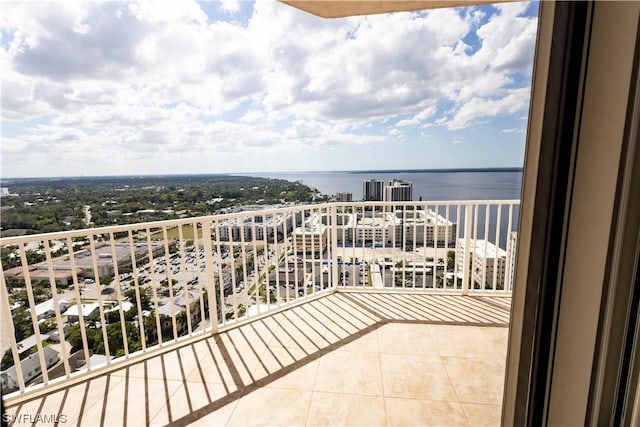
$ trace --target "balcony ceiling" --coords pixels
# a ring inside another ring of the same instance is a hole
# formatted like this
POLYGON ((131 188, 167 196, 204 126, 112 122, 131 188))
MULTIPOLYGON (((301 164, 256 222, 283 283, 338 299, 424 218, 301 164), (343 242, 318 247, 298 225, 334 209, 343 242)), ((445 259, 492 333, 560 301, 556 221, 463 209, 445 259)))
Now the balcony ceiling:
POLYGON ((429 0, 399 1, 339 0, 279 0, 284 3, 317 16, 328 18, 336 18, 359 15, 365 15, 407 11, 411 11, 450 7, 457 7, 505 2, 514 0, 429 0))

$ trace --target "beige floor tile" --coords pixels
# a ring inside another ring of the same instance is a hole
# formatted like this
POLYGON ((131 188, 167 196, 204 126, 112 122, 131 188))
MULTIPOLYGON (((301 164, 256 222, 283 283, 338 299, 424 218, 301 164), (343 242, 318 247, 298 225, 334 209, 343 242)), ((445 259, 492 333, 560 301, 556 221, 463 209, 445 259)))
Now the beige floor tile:
POLYGON ((505 348, 501 345, 488 337, 483 330, 485 327, 472 326, 428 325, 429 329, 438 349, 440 355, 444 357, 468 357, 504 359, 505 355, 505 348))
POLYGON ((362 330, 350 324, 343 322, 332 322, 326 326, 324 337, 330 345, 333 345, 353 336, 353 335, 358 333, 362 331, 362 330))
POLYGON ((317 370, 319 364, 319 360, 314 360, 280 377, 274 379, 265 385, 268 387, 282 388, 291 389, 312 391, 314 386, 317 370))
POLYGON ((114 386, 110 388, 108 393, 102 402, 98 402, 84 412, 81 425, 140 425, 149 424, 152 418, 165 406, 168 399, 180 385, 180 381, 165 381, 157 379, 144 379, 132 377, 119 382, 114 386))
POLYGON ((109 390, 114 388, 120 383, 124 381, 124 378, 109 374, 98 377, 79 384, 71 389, 65 405, 64 412, 71 423, 83 424, 85 417, 85 413, 92 407, 97 404, 101 404, 105 395, 107 395, 109 390))
POLYGON ((269 317, 264 319, 241 326, 242 327, 233 328, 216 336, 216 340, 223 340, 227 344, 232 343, 235 345, 247 345, 266 346, 272 343, 273 339, 277 334, 278 324, 271 318, 269 317))
POLYGON ((348 335, 344 330, 340 330, 334 333, 327 333, 328 339, 335 339, 337 346, 334 351, 366 352, 367 353, 379 353, 378 339, 375 328, 374 329, 366 333, 358 332, 356 338, 354 339, 354 335, 348 335), (341 339, 337 339, 339 335, 341 339))
MULTIPOLYGON (((86 419, 91 417, 86 415, 91 412, 91 408, 98 405, 101 407, 105 395, 120 383, 124 381, 124 378, 111 375, 104 375, 78 384, 68 389, 57 392, 46 396, 21 408, 22 413, 29 413, 56 414, 64 415, 65 423, 60 422, 60 425, 67 425, 80 424, 86 419), (36 402, 43 405, 39 411, 31 405, 36 402)), ((9 413, 14 408, 10 408, 9 413)), ((21 424, 17 422, 16 426, 21 424)))
POLYGON ((334 351, 327 354, 320 359, 316 379, 315 391, 356 394, 378 396, 382 396, 382 384, 380 372, 380 362, 378 354, 341 351, 343 352, 334 351))
MULTIPOLYGON (((205 341, 194 344, 194 350, 198 356, 198 363, 187 378, 187 381, 193 381, 219 384, 227 394, 234 392, 241 386, 241 378, 238 373, 238 377, 234 378, 221 352, 222 347, 226 353, 226 348, 223 344, 211 341, 205 341)), ((230 361, 231 356, 228 355, 230 361)))
POLYGON ((50 425, 72 423, 81 415, 82 403, 86 398, 86 402, 84 406, 93 404, 97 401, 95 391, 100 383, 103 393, 105 389, 106 380, 94 382, 94 388, 87 383, 83 383, 79 385, 47 395, 40 399, 35 399, 13 407, 7 408, 5 420, 14 426, 31 426, 34 422, 38 425, 46 426, 50 425))
POLYGON ((445 358, 443 359, 446 370, 458 396, 460 402, 473 403, 478 403, 501 404, 502 400, 504 373, 504 361, 489 359, 445 358))
POLYGON ((468 424, 462 406, 456 402, 448 402, 424 400, 389 398, 385 398, 385 404, 387 416, 387 425, 392 426, 445 426, 449 427, 458 426, 467 426, 468 424))
POLYGON ((292 348, 299 348, 311 351, 318 351, 327 347, 330 343, 325 337, 326 326, 315 323, 308 323, 288 314, 280 313, 274 316, 280 327, 276 338, 271 342, 270 346, 278 346, 292 348))
POLYGON ((191 419, 194 419, 188 424, 192 427, 212 427, 225 426, 229 420, 238 403, 238 400, 234 400, 229 403, 219 408, 212 410, 206 408, 191 414, 191 419))
POLYGON ((497 427, 501 425, 501 417, 502 405, 480 404, 462 403, 463 408, 471 427, 497 427))
POLYGON ((429 331, 429 325, 405 323, 389 323, 380 327, 377 332, 378 340, 380 348, 380 352, 384 354, 422 355, 430 359, 439 358, 438 348, 429 331))
POLYGON ((261 359, 267 347, 243 345, 228 347, 225 346, 220 348, 221 353, 226 351, 226 356, 223 355, 223 359, 227 362, 227 368, 235 384, 247 386, 253 384, 257 379, 253 374, 257 366, 261 363, 261 359))
POLYGON ((113 375, 128 376, 131 378, 142 378, 165 379, 180 381, 185 380, 195 367, 197 363, 191 350, 188 347, 179 349, 179 351, 172 351, 156 356, 150 358, 138 363, 131 365, 127 368, 115 371, 113 375))
POLYGON ((306 304, 301 306, 296 307, 286 312, 288 316, 292 321, 296 322, 300 322, 300 321, 315 325, 324 325, 329 322, 332 322, 331 318, 322 312, 312 308, 314 306, 310 304, 306 304))
POLYGON ((260 362, 254 371, 253 375, 256 380, 262 380, 264 385, 282 388, 290 388, 302 390, 312 390, 314 384, 318 363, 317 359, 310 356, 304 351, 298 348, 270 347, 263 354, 260 362))
POLYGON ((370 302, 366 300, 359 301, 351 295, 347 296, 345 295, 337 297, 337 298, 329 314, 335 321, 342 322, 348 322, 360 328, 373 324, 381 320, 380 316, 376 314, 375 308, 371 306, 370 302))
POLYGON ((314 392, 311 400, 311 404, 307 421, 307 426, 378 426, 386 424, 386 418, 384 406, 384 400, 382 397, 351 395, 343 394, 314 392))
POLYGON ((240 396, 240 391, 228 394, 221 384, 188 381, 180 384, 170 398, 166 405, 157 413, 151 419, 152 424, 166 424, 183 418, 188 419, 192 413, 199 411, 210 411, 227 401, 233 399, 238 399, 240 396))
POLYGON ((427 359, 419 355, 400 355, 380 354, 385 397, 425 399, 444 401, 456 401, 457 397, 444 365, 438 360, 427 359))
POLYGON ((482 331, 493 346, 500 350, 501 348, 506 358, 506 352, 508 345, 508 341, 509 327, 483 327, 482 331))
POLYGON ((228 426, 256 426, 260 425, 279 426, 289 426, 304 425, 308 412, 312 393, 308 391, 293 390, 263 387, 251 389, 240 399, 228 422, 228 426))
MULTIPOLYGON (((320 306, 317 301, 312 304, 306 304, 296 308, 300 314, 300 316, 307 316, 307 318, 311 318, 323 325, 329 325, 337 321, 339 319, 335 319, 335 316, 331 316, 328 309, 324 308, 324 306, 320 306)), ((326 299, 322 299, 323 302, 326 299)))

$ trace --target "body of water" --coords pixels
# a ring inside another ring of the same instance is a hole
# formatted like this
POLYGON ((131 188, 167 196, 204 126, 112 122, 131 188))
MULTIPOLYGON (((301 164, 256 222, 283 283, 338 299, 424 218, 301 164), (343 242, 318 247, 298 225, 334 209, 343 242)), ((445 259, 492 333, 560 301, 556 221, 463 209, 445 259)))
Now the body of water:
POLYGON ((333 195, 339 192, 352 192, 354 201, 362 200, 363 194, 363 182, 374 179, 387 183, 394 179, 406 180, 413 183, 413 199, 418 201, 420 197, 425 201, 476 200, 494 200, 519 199, 521 191, 522 171, 518 169, 506 169, 502 170, 489 169, 485 170, 413 171, 354 171, 262 173, 252 173, 247 175, 281 179, 292 181, 300 181, 305 185, 318 189, 322 194, 333 195))
MULTIPOLYGON (((281 179, 292 181, 300 181, 305 185, 318 189, 322 194, 333 195, 339 192, 352 192, 354 201, 360 201, 363 197, 363 182, 375 179, 387 183, 395 178, 413 183, 413 200, 418 201, 421 197, 424 202, 491 200, 519 200, 521 196, 522 169, 475 169, 473 170, 434 170, 358 171, 300 172, 248 174, 247 175, 281 179)), ((477 238, 481 239, 485 238, 494 243, 498 241, 501 248, 506 249, 509 226, 509 207, 503 204, 500 225, 500 232, 496 235, 497 217, 497 206, 492 206, 488 212, 481 204, 474 216, 478 220, 473 229, 477 229, 477 238), (489 217, 487 235, 484 231, 487 212, 489 217)), ((448 218, 463 227, 465 216, 464 211, 458 212, 458 206, 450 206, 448 218)), ((511 231, 517 231, 520 205, 514 205, 511 214, 511 231)), ((439 206, 438 213, 443 216, 447 215, 446 206, 439 206)))

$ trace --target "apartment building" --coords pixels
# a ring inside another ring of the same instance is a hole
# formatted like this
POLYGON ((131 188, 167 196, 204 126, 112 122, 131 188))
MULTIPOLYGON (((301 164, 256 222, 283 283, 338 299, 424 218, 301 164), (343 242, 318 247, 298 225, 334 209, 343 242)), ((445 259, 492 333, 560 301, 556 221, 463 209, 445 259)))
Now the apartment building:
POLYGON ((337 192, 335 196, 337 202, 343 202, 341 203, 352 202, 353 200, 353 194, 349 192, 337 192))
POLYGON ((440 246, 444 246, 445 243, 454 243, 457 235, 457 224, 449 220, 432 210, 410 210, 396 211, 395 216, 402 225, 396 234, 398 240, 404 238, 406 242, 419 245, 436 243, 440 246))
POLYGON ((267 217, 257 217, 253 219, 249 217, 224 220, 220 222, 217 228, 218 239, 223 242, 231 240, 236 242, 244 239, 244 241, 263 240, 266 238, 272 238, 274 235, 283 236, 285 231, 292 232, 294 219, 292 214, 280 214, 267 217))
POLYGON ((297 227, 292 233, 293 245, 294 249, 298 254, 303 253, 320 255, 324 252, 327 245, 328 227, 322 223, 321 215, 315 214, 310 216, 301 227, 297 227))
POLYGON ((383 188, 384 184, 383 181, 380 181, 373 179, 363 182, 363 201, 382 201, 384 196, 383 188))
POLYGON ((465 250, 469 251, 470 257, 469 267, 471 272, 471 289, 494 289, 494 279, 495 281, 495 289, 500 290, 505 289, 505 273, 507 262, 507 252, 488 240, 481 239, 475 240, 470 240, 470 248, 466 249, 465 244, 465 239, 458 239, 456 243, 456 260, 455 271, 460 278, 464 273, 464 264, 465 250))
POLYGON ((384 201, 409 201, 413 200, 413 196, 412 191, 413 185, 411 182, 395 179, 391 181, 384 188, 384 201))

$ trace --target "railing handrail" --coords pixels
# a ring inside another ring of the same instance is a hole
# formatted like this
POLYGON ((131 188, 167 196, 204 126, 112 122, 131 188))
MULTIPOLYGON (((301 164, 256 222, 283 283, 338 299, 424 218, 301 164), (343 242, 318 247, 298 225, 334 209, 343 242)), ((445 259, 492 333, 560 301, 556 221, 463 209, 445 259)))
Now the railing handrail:
POLYGON ((251 216, 255 214, 267 212, 274 215, 289 213, 293 210, 307 210, 325 207, 373 206, 380 207, 413 206, 441 206, 452 205, 456 206, 473 205, 520 204, 520 199, 497 199, 493 200, 466 200, 432 201, 397 201, 393 202, 375 201, 333 202, 326 202, 314 204, 298 204, 276 208, 265 205, 265 209, 239 211, 241 212, 215 214, 174 219, 111 225, 80 229, 31 234, 7 237, 0 237, 0 246, 19 244, 26 240, 32 241, 43 240, 54 240, 78 237, 89 235, 95 235, 124 232, 134 229, 170 227, 196 222, 218 221, 218 222, 251 216))

